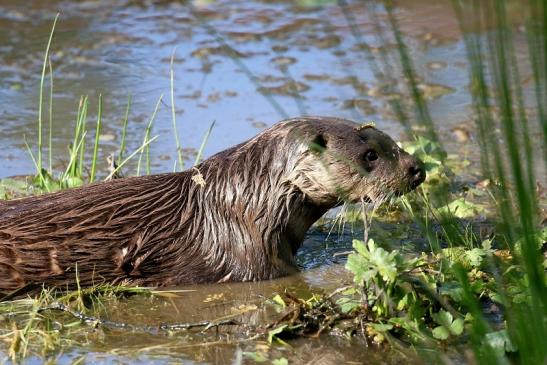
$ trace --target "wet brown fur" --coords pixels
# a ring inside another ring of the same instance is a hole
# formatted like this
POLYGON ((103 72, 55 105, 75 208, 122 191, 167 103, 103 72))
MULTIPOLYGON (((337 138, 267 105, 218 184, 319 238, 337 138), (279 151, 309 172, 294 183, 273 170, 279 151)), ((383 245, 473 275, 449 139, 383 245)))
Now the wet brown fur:
POLYGON ((345 199, 355 201, 364 198, 377 201, 397 192, 409 191, 408 165, 417 161, 398 148, 390 138, 373 128, 359 129, 356 123, 334 118, 308 117, 283 121, 246 142, 221 152, 206 160, 195 169, 182 172, 120 179, 44 195, 0 203, 0 291, 13 290, 32 283, 44 283, 48 286, 73 287, 77 276, 82 287, 104 282, 159 286, 206 282, 267 280, 296 271, 293 258, 309 227, 328 210, 345 199), (363 152, 372 143, 381 151, 384 161, 373 171, 362 163, 363 152), (317 141, 326 143, 326 149, 313 147, 317 141))

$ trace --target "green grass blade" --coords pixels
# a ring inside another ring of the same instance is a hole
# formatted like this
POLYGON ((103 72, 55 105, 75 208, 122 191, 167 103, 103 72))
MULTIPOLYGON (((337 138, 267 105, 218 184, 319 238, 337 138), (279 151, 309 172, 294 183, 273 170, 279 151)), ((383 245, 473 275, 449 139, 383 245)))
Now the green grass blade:
POLYGON ((38 174, 42 175, 42 125, 43 93, 45 76, 49 58, 50 50, 51 45, 57 21, 60 15, 58 12, 54 20, 47 44, 43 62, 40 82, 39 93, 38 120, 38 149, 37 162, 38 174))
POLYGON ((261 94, 280 116, 285 119, 289 117, 289 115, 279 103, 270 95, 260 91, 261 89, 260 81, 256 76, 245 64, 235 52, 231 51, 232 49, 227 43, 223 36, 201 16, 200 16, 198 12, 192 9, 192 13, 200 23, 201 26, 226 50, 228 55, 237 66, 242 71, 261 94))
POLYGON ((48 65, 50 77, 50 86, 49 109, 49 123, 48 130, 49 128, 48 139, 48 162, 49 172, 52 177, 53 174, 53 161, 52 157, 53 153, 52 137, 53 133, 53 91, 54 87, 53 70, 51 60, 51 56, 48 59, 48 65))
POLYGON ((172 122, 177 154, 177 156, 180 168, 183 166, 182 151, 180 143, 176 120, 175 92, 174 83, 174 61, 176 48, 171 55, 170 64, 170 88, 171 106, 172 122))
POLYGON ((149 157, 150 152, 149 143, 147 143, 150 137, 151 130, 157 113, 161 104, 163 97, 163 93, 159 98, 156 104, 146 129, 144 139, 142 144, 146 146, 141 152, 138 162, 137 167, 137 176, 140 176, 141 165, 143 154, 145 154, 146 162, 146 173, 150 175, 150 155, 149 157))
POLYGON ((95 179, 96 163, 97 162, 99 142, 101 130, 102 110, 102 96, 103 95, 99 94, 98 108, 97 123, 96 128, 94 148, 92 157, 92 161, 90 177, 89 182, 93 183, 95 179))
POLYGON ((426 127, 426 137, 431 140, 436 142, 439 140, 436 132, 435 127, 425 100, 419 90, 415 70, 412 61, 408 53, 406 46, 404 42, 395 17, 393 13, 393 9, 389 1, 386 7, 388 15, 388 19, 392 29, 396 42, 404 77, 406 78, 408 87, 414 103, 418 121, 426 127))
POLYGON ((154 136, 145 142, 137 149, 121 162, 105 179, 105 180, 109 180, 129 161, 138 153, 142 153, 143 150, 150 144, 158 138, 158 136, 154 136))
POLYGON ((202 157, 203 151, 207 143, 211 133, 216 121, 213 121, 207 131, 202 141, 199 149, 195 159, 194 166, 198 165, 200 162, 202 157))
POLYGON ((118 165, 122 162, 124 153, 125 153, 126 143, 126 135, 129 117, 132 99, 131 93, 128 97, 127 105, 123 122, 121 140, 120 147, 120 151, 118 156, 117 163, 118 165))

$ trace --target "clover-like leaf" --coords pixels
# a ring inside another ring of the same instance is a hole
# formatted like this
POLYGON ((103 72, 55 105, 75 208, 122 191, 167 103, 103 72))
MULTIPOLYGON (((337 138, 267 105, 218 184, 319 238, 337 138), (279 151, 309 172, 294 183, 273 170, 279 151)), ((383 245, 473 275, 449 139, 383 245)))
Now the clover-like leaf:
POLYGON ((441 310, 437 313, 432 314, 432 317, 439 326, 433 329, 432 333, 434 337, 440 340, 446 340, 450 335, 457 336, 463 333, 464 327, 464 320, 460 318, 454 320, 452 314, 443 310, 441 310))
POLYGON ((432 332, 434 338, 441 340, 447 340, 450 335, 449 331, 446 327, 442 326, 437 326, 439 327, 434 328, 432 332))
POLYGON ((455 319, 450 326, 449 330, 451 334, 457 336, 462 334, 464 329, 464 320, 460 318, 456 319, 455 319))
POLYGON ((438 324, 447 328, 449 328, 452 323, 453 319, 453 318, 452 314, 444 310, 441 310, 437 313, 432 314, 432 317, 434 321, 438 324))

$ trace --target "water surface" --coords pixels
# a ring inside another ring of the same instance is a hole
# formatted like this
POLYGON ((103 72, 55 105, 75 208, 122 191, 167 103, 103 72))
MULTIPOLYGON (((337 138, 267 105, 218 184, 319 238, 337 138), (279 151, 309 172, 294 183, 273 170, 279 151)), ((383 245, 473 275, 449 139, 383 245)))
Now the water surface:
MULTIPOLYGON (((89 123, 94 123, 98 95, 102 94, 105 102, 102 149, 99 168, 105 171, 107 154, 116 153, 120 142, 121 124, 128 96, 132 94, 133 102, 129 123, 128 152, 133 151, 143 141, 144 131, 158 98, 164 97, 151 134, 160 136, 152 148, 154 172, 172 171, 175 162, 176 150, 172 126, 169 72, 170 56, 175 53, 175 98, 178 131, 188 166, 208 127, 215 121, 216 126, 205 151, 206 156, 251 137, 264 128, 287 116, 306 114, 345 117, 361 121, 372 120, 399 139, 402 130, 386 106, 387 97, 381 93, 382 85, 376 81, 361 46, 364 41, 375 47, 383 46, 375 35, 369 17, 370 11, 359 3, 348 5, 349 20, 338 5, 308 6, 308 2, 197 1, 190 4, 120 0, 105 2, 30 1, 24 2, 5 0, 0 6, 0 177, 33 173, 34 167, 25 147, 25 138, 36 152, 38 95, 43 56, 53 18, 57 12, 61 14, 52 48, 54 74, 53 139, 54 165, 59 168, 65 163, 67 146, 71 141, 80 95, 89 95, 90 103, 89 123), (353 25, 359 29, 357 34, 351 31, 353 25)), ((448 3, 431 6, 414 1, 403 3, 399 10, 402 27, 409 36, 409 43, 424 85, 431 85, 430 108, 447 136, 452 125, 467 121, 469 110, 465 55, 448 3)), ((49 83, 45 82, 44 124, 48 123, 49 83)), ((382 15, 381 6, 373 6, 377 11, 382 15)))

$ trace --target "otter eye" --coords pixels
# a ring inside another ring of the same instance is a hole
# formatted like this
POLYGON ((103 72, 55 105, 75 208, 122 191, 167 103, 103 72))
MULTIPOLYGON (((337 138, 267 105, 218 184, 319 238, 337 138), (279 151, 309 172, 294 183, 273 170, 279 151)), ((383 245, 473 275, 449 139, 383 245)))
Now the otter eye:
POLYGON ((374 161, 378 159, 378 154, 373 150, 368 150, 364 155, 364 159, 369 162, 370 162, 374 161))

